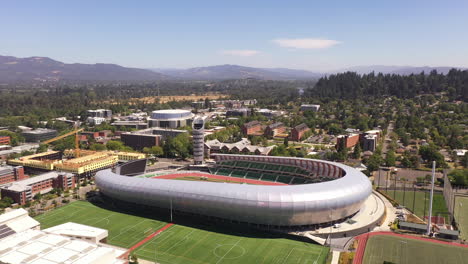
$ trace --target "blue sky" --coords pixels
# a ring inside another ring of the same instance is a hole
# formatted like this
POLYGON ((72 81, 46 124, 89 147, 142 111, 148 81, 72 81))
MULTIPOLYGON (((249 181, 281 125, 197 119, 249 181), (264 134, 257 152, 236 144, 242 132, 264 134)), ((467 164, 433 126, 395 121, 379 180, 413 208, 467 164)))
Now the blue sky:
POLYGON ((54 1, 43 0, 39 1, 2 1, 0 9, 0 54, 20 57, 43 56, 66 62, 94 63, 98 62, 115 63, 125 66, 148 68, 178 68, 224 64, 235 64, 258 67, 283 67, 324 71, 358 65, 380 65, 449 66, 468 67, 468 1, 397 0, 387 1, 372 0, 338 1, 329 0, 315 1, 274 1, 242 1, 205 1, 201 0, 185 1, 103 1, 54 1))

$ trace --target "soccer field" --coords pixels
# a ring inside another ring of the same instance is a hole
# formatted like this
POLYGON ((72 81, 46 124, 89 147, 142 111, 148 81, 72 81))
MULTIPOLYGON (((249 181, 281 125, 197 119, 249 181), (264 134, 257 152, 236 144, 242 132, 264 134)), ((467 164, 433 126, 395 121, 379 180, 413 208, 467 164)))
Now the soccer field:
MULTIPOLYGON (((309 243, 282 238, 271 234, 250 232, 237 232, 220 228, 208 227, 202 229, 179 225, 174 225, 135 250, 134 252, 141 258, 165 264, 197 264, 206 263, 210 264, 231 263, 258 263, 287 264, 291 263, 316 264, 325 263, 329 248, 309 243)), ((98 207, 88 202, 78 201, 36 217, 34 218, 40 222, 43 229, 67 222, 74 222, 106 229, 109 231, 108 243, 120 247, 129 248, 154 232, 167 224, 166 222, 112 211, 98 207)))
POLYGON ((460 232, 460 237, 463 239, 467 240, 468 238, 468 197, 464 197, 456 196, 455 199, 454 212, 454 216, 459 228, 460 232))
MULTIPOLYGON (((425 192, 419 191, 414 192, 409 190, 405 192, 400 190, 394 192, 393 190, 388 190, 387 194, 399 203, 412 211, 423 220, 423 217, 428 215, 429 207, 429 192, 425 192)), ((443 195, 440 193, 434 193, 433 210, 433 216, 445 216, 447 223, 450 219, 448 217, 448 212, 443 195)), ((384 190, 381 191, 385 192, 384 190)))
POLYGON ((439 244, 418 240, 399 237, 383 235, 376 235, 369 238, 365 250, 363 264, 381 264, 385 261, 401 264, 460 264, 467 263, 468 257, 468 248, 439 244))

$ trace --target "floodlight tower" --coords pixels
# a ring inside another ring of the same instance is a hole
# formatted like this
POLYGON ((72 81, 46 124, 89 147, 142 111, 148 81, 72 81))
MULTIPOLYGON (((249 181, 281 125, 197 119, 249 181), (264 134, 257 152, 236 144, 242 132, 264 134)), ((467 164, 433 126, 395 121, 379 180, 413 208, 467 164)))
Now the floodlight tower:
POLYGON ((204 160, 204 127, 205 121, 203 117, 198 116, 194 120, 192 124, 193 148, 194 164, 196 165, 203 164, 204 160))
POLYGON ((429 236, 431 232, 431 224, 433 201, 434 184, 435 176, 435 167, 436 163, 437 162, 433 161, 432 166, 432 172, 431 187, 430 194, 429 209, 428 218, 427 231, 427 235, 429 236))

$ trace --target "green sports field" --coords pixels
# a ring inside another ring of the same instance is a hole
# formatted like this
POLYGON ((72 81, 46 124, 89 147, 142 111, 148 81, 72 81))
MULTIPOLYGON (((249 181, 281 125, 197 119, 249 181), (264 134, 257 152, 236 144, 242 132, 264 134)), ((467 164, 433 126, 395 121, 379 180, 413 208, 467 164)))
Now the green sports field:
POLYGON ((465 248, 422 241, 398 237, 381 235, 377 235, 369 238, 364 255, 364 264, 381 264, 385 261, 401 264, 460 264, 467 263, 468 257, 468 248, 465 248))
MULTIPOLYGON (((422 218, 428 215, 429 207, 429 193, 427 192, 425 197, 425 192, 419 191, 414 192, 411 190, 405 192, 401 190, 397 191, 390 190, 386 193, 400 204, 413 211, 413 213, 422 218), (415 198, 415 202, 413 202, 415 198)), ((446 221, 449 221, 447 212, 448 212, 443 195, 440 193, 434 193, 433 212, 433 216, 444 216, 446 219, 446 221)))
POLYGON ((463 239, 468 240, 468 197, 463 197, 457 196, 455 197, 454 212, 454 216, 459 228, 460 232, 460 237, 463 239))
MULTIPOLYGON (((175 224, 134 251, 141 258, 158 262, 162 264, 198 264, 205 263, 209 264, 234 263, 271 263, 276 264, 303 263, 318 264, 325 263, 329 248, 309 243, 281 238, 271 234, 247 232, 241 232, 211 227, 199 228, 179 225, 175 224)), ((120 247, 129 248, 149 235, 167 224, 166 222, 117 212, 101 208, 87 202, 78 201, 36 217, 41 224, 42 229, 68 222, 74 222, 106 229, 109 231, 108 243, 120 247)))

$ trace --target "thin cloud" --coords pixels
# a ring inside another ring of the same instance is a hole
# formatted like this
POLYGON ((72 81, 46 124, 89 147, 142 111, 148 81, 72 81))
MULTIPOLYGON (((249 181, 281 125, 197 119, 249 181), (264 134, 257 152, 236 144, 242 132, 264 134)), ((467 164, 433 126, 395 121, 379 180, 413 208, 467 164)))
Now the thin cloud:
POLYGON ((222 50, 224 51, 219 52, 224 55, 236 56, 247 57, 253 56, 258 54, 261 52, 254 50, 222 50))
POLYGON ((341 42, 334 40, 325 39, 313 38, 291 39, 281 38, 283 39, 276 39, 272 41, 282 47, 300 49, 321 49, 328 48, 341 43, 341 42))

